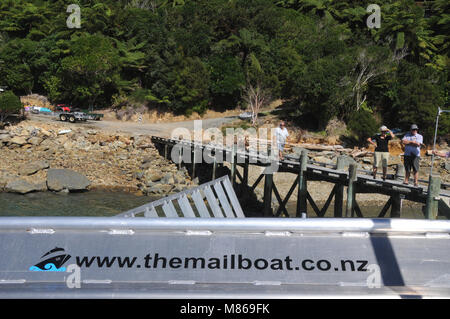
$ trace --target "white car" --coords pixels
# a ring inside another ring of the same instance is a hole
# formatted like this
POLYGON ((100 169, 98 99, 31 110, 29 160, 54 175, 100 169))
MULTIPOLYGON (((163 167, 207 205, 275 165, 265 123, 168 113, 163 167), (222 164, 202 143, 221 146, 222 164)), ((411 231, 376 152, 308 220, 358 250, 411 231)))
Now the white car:
POLYGON ((239 119, 244 120, 250 120, 252 117, 252 112, 243 112, 245 113, 241 113, 239 116, 239 119))

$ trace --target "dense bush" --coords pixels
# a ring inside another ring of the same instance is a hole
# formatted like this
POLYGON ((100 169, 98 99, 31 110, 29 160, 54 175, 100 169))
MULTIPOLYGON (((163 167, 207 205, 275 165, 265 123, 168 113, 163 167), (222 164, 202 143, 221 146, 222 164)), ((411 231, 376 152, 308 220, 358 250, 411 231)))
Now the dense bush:
MULTIPOLYGON (((272 98, 285 100, 291 107, 289 119, 308 124, 309 128, 323 130, 331 118, 350 121, 364 102, 374 107, 369 110, 380 116, 384 123, 405 128, 413 121, 425 129, 425 138, 430 138, 437 107, 448 105, 449 1, 433 0, 429 16, 425 16, 425 9, 412 0, 313 0, 182 0, 80 0, 75 2, 81 6, 81 29, 69 29, 66 25, 68 0, 1 0, 0 5, 0 86, 7 86, 18 95, 37 93, 48 96, 51 102, 71 104, 83 108, 103 108, 118 104, 141 105, 179 113, 203 112, 209 108, 232 108, 243 104, 245 88, 259 86, 270 92, 272 98), (376 2, 383 8, 381 29, 370 29, 366 26, 367 6, 376 2)), ((448 133, 450 124, 446 118, 440 127, 440 134, 448 133)))
POLYGON ((367 138, 373 136, 378 130, 379 124, 371 112, 361 109, 352 114, 348 123, 348 129, 355 134, 360 142, 364 142, 367 138))
POLYGON ((8 117, 14 114, 18 114, 23 108, 23 106, 19 98, 11 91, 8 91, 4 92, 0 92, 0 123, 1 123, 5 122, 8 117))

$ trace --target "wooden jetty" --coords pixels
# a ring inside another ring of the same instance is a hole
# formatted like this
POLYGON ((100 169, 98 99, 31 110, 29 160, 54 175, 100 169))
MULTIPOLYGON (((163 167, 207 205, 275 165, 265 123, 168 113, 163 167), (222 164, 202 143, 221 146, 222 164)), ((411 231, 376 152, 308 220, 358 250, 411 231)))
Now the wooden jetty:
POLYGON ((207 157, 212 167, 211 179, 215 179, 218 166, 226 162, 230 163, 231 170, 230 178, 234 187, 239 178, 241 184, 249 186, 251 190, 255 189, 260 182, 264 179, 264 216, 270 217, 284 215, 288 217, 286 205, 296 188, 298 189, 296 216, 301 217, 306 211, 309 203, 318 217, 323 217, 334 199, 334 217, 364 217, 361 209, 356 200, 356 193, 375 193, 389 196, 388 200, 379 212, 378 217, 385 217, 390 208, 390 217, 401 217, 402 201, 407 200, 424 204, 423 212, 426 219, 435 219, 439 216, 450 218, 450 185, 441 183, 440 176, 431 176, 429 181, 423 181, 425 185, 414 186, 402 184, 401 175, 393 176, 385 180, 374 179, 364 171, 358 170, 355 163, 349 163, 347 157, 339 156, 336 165, 318 163, 308 159, 308 151, 304 150, 298 159, 287 158, 283 160, 277 160, 270 156, 270 147, 266 154, 248 151, 244 149, 230 148, 219 145, 197 143, 192 141, 169 139, 153 136, 152 141, 160 151, 167 158, 175 153, 179 154, 175 161, 181 167, 182 163, 191 166, 192 177, 196 177, 196 167, 207 157), (319 208, 308 190, 307 181, 322 181, 334 184, 328 197, 323 207, 319 208), (279 172, 296 173, 297 177, 287 193, 282 197, 273 180, 273 175, 279 172), (252 185, 248 185, 248 173, 250 164, 266 168, 252 185), (272 198, 273 194, 280 205, 276 212, 272 211, 272 198), (242 167, 243 173, 239 173, 238 166, 242 167), (344 194, 344 187, 348 189, 344 194))

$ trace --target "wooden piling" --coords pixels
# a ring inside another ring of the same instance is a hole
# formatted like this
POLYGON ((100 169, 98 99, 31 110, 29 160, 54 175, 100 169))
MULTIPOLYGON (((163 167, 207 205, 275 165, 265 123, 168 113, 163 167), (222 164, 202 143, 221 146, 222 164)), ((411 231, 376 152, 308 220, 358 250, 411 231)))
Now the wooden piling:
POLYGON ((182 156, 183 148, 179 143, 178 148, 179 146, 179 151, 178 166, 179 170, 181 170, 182 162, 182 156))
POLYGON ((355 164, 350 164, 349 169, 349 175, 347 193, 346 215, 346 217, 354 217, 354 209, 356 197, 355 186, 354 184, 356 180, 357 176, 357 168, 355 164))
POLYGON ((193 180, 196 176, 196 147, 194 144, 193 149, 193 153, 191 158, 192 160, 192 178, 193 180))
POLYGON ((235 144, 234 146, 233 144, 232 148, 231 165, 231 180, 233 187, 235 187, 236 181, 237 160, 237 158, 235 144))
MULTIPOLYGON (((342 217, 343 215, 343 206, 344 188, 343 184, 337 184, 336 183, 334 199, 335 197, 334 212, 334 217, 342 217)), ((339 170, 344 170, 345 164, 345 159, 342 155, 337 158, 337 165, 336 169, 339 170)))
POLYGON ((391 210, 391 218, 397 218, 401 217, 402 201, 402 195, 398 193, 397 193, 392 196, 391 197, 392 201, 391 210))
POLYGON ((243 170, 243 179, 242 183, 243 185, 248 186, 249 167, 249 157, 247 156, 245 156, 245 160, 243 170))
POLYGON ((436 219, 438 215, 439 195, 440 194, 441 180, 440 176, 431 176, 430 174, 429 182, 427 198, 425 210, 425 217, 428 219, 436 219))
POLYGON ((306 173, 308 157, 308 150, 302 150, 299 160, 300 163, 298 183, 298 187, 297 208, 296 217, 301 217, 303 213, 307 213, 307 186, 306 173))
POLYGON ((168 146, 170 145, 166 144, 164 146, 164 157, 167 161, 168 157, 168 146))
POLYGON ((271 206, 272 204, 272 198, 273 178, 273 174, 268 166, 265 170, 265 174, 264 193, 264 217, 272 217, 273 215, 271 206))
POLYGON ((213 161, 212 174, 212 180, 215 180, 216 178, 217 165, 216 152, 213 157, 213 161))

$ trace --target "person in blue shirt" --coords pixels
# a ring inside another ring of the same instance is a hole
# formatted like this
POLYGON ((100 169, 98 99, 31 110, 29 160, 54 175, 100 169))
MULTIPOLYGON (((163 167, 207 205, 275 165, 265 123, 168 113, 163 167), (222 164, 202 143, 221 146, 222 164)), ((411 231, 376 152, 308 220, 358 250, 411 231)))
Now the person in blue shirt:
POLYGON ((418 127, 416 124, 412 124, 410 129, 410 133, 408 133, 403 137, 402 142, 405 146, 404 157, 405 177, 404 184, 408 186, 411 169, 414 173, 414 186, 418 186, 419 167, 420 157, 420 148, 423 143, 423 136, 418 133, 418 127))

